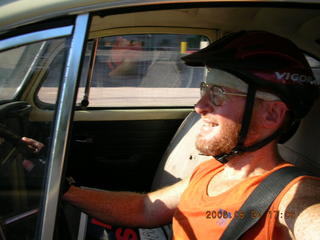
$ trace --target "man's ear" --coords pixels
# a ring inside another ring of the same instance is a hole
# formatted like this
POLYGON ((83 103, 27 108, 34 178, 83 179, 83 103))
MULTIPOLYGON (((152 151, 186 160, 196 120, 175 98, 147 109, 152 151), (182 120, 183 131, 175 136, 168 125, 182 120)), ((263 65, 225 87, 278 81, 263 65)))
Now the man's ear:
POLYGON ((264 107, 264 121, 263 125, 267 128, 271 128, 278 127, 282 124, 286 116, 286 113, 288 109, 285 103, 281 101, 265 101, 264 103, 263 101, 264 107))

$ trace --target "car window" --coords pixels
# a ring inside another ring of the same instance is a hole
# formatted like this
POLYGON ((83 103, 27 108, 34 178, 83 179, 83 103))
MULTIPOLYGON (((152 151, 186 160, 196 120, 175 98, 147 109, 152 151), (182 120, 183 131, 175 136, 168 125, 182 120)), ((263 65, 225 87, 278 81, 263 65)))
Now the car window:
POLYGON ((61 79, 62 69, 64 65, 64 61, 66 52, 66 48, 67 44, 64 40, 60 39, 61 40, 56 40, 54 44, 53 43, 50 51, 50 56, 48 56, 46 63, 45 70, 42 75, 42 83, 37 95, 36 103, 43 107, 47 106, 46 104, 50 103, 50 105, 54 105, 56 101, 57 97, 59 83, 61 79))
MULTIPOLYGON (((17 95, 25 83, 29 83, 38 79, 36 76, 43 75, 53 77, 51 66, 48 63, 56 51, 59 46, 63 45, 66 48, 60 49, 60 64, 54 68, 54 78, 58 84, 63 75, 64 65, 67 48, 69 41, 66 37, 60 39, 55 39, 22 46, 17 48, 1 52, 0 57, 1 72, 0 79, 0 95, 2 100, 10 100, 12 101, 1 101, 0 106, 0 214, 2 226, 4 226, 6 239, 34 239, 36 231, 35 230, 39 220, 41 205, 44 195, 44 190, 45 174, 48 163, 49 156, 50 136, 53 126, 53 119, 48 119, 41 121, 31 121, 30 118, 33 108, 31 102, 11 100, 17 95), (28 137, 23 142, 22 137, 28 137)), ((58 87, 47 94, 57 95, 58 87)), ((35 87, 34 84, 28 84, 28 87, 35 87)))
POLYGON ((36 63, 40 59, 37 55, 41 50, 43 46, 43 43, 36 43, 27 46, 23 46, 6 51, 0 53, 0 100, 11 100, 15 98, 28 76, 28 75, 36 63))
MULTIPOLYGON (((170 34, 135 34, 137 35, 107 36, 88 41, 82 68, 80 86, 78 92, 77 105, 85 107, 154 107, 193 106, 199 97, 198 86, 205 76, 205 71, 203 67, 196 68, 187 66, 182 62, 181 57, 196 51, 208 45, 210 41, 205 37, 200 35, 170 34)), ((61 42, 56 50, 56 56, 52 57, 47 71, 43 78, 43 82, 37 96, 38 103, 43 107, 47 107, 55 103, 57 95, 58 78, 56 78, 56 70, 63 66, 64 47, 61 42)), ((316 78, 320 81, 320 61, 306 54, 307 59, 313 70, 316 78)), ((5 67, 10 64, 11 68, 18 62, 16 58, 9 61, 2 60, 2 70, 1 75, 8 77, 12 71, 5 67)), ((19 85, 17 81, 12 81, 11 85, 15 83, 17 87, 6 91, 2 91, 2 97, 13 97, 15 92, 19 85)), ((16 56, 21 55, 25 47, 12 50, 15 54, 7 53, 5 54, 16 56)), ((3 80, 2 84, 8 84, 3 80)))
POLYGON ((318 83, 319 81, 320 83, 320 61, 308 55, 306 55, 306 58, 313 71, 313 73, 318 83))
MULTIPOLYGON (((131 35, 122 35, 102 37, 88 41, 81 75, 81 79, 77 101, 78 105, 93 107, 142 107, 185 106, 193 106, 199 97, 198 87, 204 76, 205 71, 204 68, 192 68, 185 65, 181 59, 181 57, 196 51, 208 45, 209 41, 206 37, 200 35, 182 34, 133 34, 131 35)), ((56 84, 50 76, 47 76, 41 88, 53 87, 56 84)), ((43 102, 52 103, 55 99, 48 99, 48 95, 44 94, 41 89, 39 92, 39 99, 43 102)), ((59 55, 51 65, 55 65, 59 63, 59 55)))

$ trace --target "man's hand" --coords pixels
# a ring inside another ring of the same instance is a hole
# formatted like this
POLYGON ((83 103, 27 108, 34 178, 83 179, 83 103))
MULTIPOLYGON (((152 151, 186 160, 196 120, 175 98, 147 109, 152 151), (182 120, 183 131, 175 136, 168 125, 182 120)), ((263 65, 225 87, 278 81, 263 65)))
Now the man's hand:
POLYGON ((33 139, 32 138, 22 137, 21 140, 22 142, 26 143, 26 144, 28 147, 29 148, 35 153, 37 153, 41 151, 41 150, 44 146, 44 144, 33 139))

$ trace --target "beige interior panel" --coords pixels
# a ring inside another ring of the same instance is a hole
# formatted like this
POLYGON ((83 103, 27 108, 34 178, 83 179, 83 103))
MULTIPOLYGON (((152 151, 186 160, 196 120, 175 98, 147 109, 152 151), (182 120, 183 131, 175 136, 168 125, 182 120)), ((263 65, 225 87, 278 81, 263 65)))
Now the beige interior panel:
POLYGON ((283 36, 292 38, 302 48, 315 53, 320 53, 320 47, 314 40, 320 38, 320 32, 315 30, 320 25, 319 10, 297 9, 273 8, 251 8, 237 7, 229 8, 217 7, 215 8, 203 8, 153 11, 149 11, 134 13, 121 14, 103 17, 95 16, 93 22, 91 29, 92 33, 102 30, 133 27, 145 27, 149 26, 164 27, 179 27, 205 29, 224 33, 242 30, 254 30, 256 29, 270 31, 279 34, 283 36), (301 36, 303 36, 304 41, 303 42, 301 36))

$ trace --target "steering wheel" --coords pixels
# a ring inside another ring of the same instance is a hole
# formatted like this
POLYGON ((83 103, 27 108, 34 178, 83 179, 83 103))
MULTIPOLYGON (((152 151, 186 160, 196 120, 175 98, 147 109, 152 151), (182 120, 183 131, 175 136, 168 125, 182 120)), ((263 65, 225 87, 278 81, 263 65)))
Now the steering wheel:
POLYGON ((16 102, 11 102, 0 105, 0 120, 2 119, 14 117, 21 117, 31 112, 32 108, 32 106, 28 103, 24 101, 14 101, 16 102))
POLYGON ((16 146, 25 153, 30 154, 34 154, 32 150, 28 147, 26 143, 21 140, 22 137, 3 123, 4 122, 9 118, 22 118, 32 111, 32 106, 28 103, 24 101, 17 101, 15 102, 11 102, 0 105, 0 137, 1 137, 15 146, 16 146))

